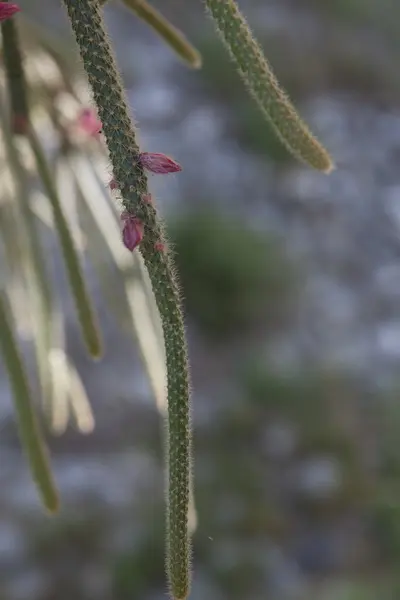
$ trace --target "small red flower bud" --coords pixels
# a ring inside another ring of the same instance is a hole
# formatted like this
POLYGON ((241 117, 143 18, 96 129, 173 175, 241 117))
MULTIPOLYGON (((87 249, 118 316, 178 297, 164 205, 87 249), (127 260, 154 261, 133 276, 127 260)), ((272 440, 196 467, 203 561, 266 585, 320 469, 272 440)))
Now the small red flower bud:
POLYGON ((165 248, 165 245, 161 242, 157 242, 154 247, 156 251, 164 252, 165 248))
POLYGON ((162 153, 158 153, 142 152, 140 155, 140 162, 143 168, 153 173, 160 174, 165 174, 182 171, 182 167, 175 161, 171 158, 162 153))
POLYGON ((0 22, 2 22, 13 16, 13 15, 21 10, 18 5, 6 2, 0 2, 0 22))
POLYGON ((111 190, 115 190, 118 189, 118 185, 115 179, 111 179, 111 181, 109 183, 109 187, 111 190))
POLYGON ((94 110, 90 108, 83 108, 76 120, 76 124, 78 128, 90 137, 97 137, 101 134, 102 130, 102 123, 98 118, 94 110))
POLYGON ((123 242, 127 249, 132 252, 141 243, 144 234, 142 222, 138 218, 131 214, 125 211, 121 214, 121 221, 123 225, 122 236, 123 242))

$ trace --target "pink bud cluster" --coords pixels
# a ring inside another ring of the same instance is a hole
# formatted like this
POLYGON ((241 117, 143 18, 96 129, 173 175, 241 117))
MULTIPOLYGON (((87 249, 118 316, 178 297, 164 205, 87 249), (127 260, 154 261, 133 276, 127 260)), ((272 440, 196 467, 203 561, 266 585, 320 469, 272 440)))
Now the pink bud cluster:
MULTIPOLYGON (((160 174, 165 174, 182 171, 182 167, 175 161, 164 154, 159 153, 141 152, 139 160, 143 168, 153 173, 160 174)), ((138 247, 142 240, 144 235, 144 230, 142 222, 134 215, 125 211, 121 214, 122 234, 123 242, 126 248, 131 251, 138 247)), ((142 201, 147 204, 152 204, 152 198, 151 194, 146 194, 142 196, 142 201)), ((115 190, 119 189, 119 185, 115 179, 111 179, 109 186, 111 190, 115 190)), ((155 244, 155 250, 162 252, 166 249, 161 241, 155 244)))

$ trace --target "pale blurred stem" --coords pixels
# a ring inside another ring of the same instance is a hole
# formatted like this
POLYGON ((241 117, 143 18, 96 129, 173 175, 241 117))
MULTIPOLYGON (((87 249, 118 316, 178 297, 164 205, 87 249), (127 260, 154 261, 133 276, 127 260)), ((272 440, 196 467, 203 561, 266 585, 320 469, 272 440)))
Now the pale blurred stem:
POLYGON ((13 142, 13 138, 7 123, 3 104, 0 101, 0 121, 4 137, 5 147, 10 167, 16 186, 16 200, 20 214, 21 221, 24 226, 30 261, 33 267, 43 301, 44 301, 48 310, 50 310, 51 304, 51 290, 48 284, 45 266, 45 262, 40 244, 39 237, 35 227, 33 217, 29 207, 29 193, 27 185, 26 174, 22 165, 18 151, 13 142))
MULTIPOLYGON (((123 4, 157 33, 175 52, 187 65, 193 68, 200 68, 202 63, 200 54, 186 38, 184 34, 168 21, 161 13, 145 0, 122 0, 123 4)), ((100 0, 100 5, 105 5, 108 0, 100 0)))
POLYGON ((248 24, 234 0, 205 0, 205 3, 219 33, 245 84, 280 139, 291 153, 299 160, 316 169, 328 173, 335 167, 326 149, 320 144, 300 117, 287 96, 281 88, 275 75, 260 46, 253 36, 248 24))
POLYGON ((33 39, 36 45, 37 45, 50 55, 50 56, 59 67, 63 80, 63 84, 66 91, 76 98, 76 93, 73 83, 71 83, 71 75, 75 73, 76 69, 76 54, 72 52, 67 40, 63 37, 60 37, 57 33, 53 33, 49 28, 34 21, 24 15, 18 17, 22 22, 21 30, 23 35, 33 39))
POLYGON ((78 256, 70 230, 63 212, 58 193, 45 154, 33 128, 29 127, 28 137, 36 162, 38 172, 43 184, 52 208, 55 226, 59 239, 72 294, 74 299, 80 325, 85 343, 89 352, 92 357, 100 357, 102 353, 102 343, 99 329, 78 256))
MULTIPOLYGON (((71 233, 64 215, 56 187, 44 151, 32 125, 28 124, 26 132, 32 150, 35 157, 38 173, 41 179, 51 205, 56 229, 59 238, 66 269, 69 280, 71 292, 74 300, 83 337, 90 355, 98 359, 102 354, 102 343, 99 329, 78 256, 71 233)), ((22 80, 24 80, 21 56, 20 57, 22 80)))
MULTIPOLYGON (((17 190, 17 201, 26 232, 29 249, 29 258, 32 263, 47 320, 51 310, 51 292, 47 280, 41 246, 29 205, 29 193, 27 185, 26 174, 22 165, 19 153, 14 143, 12 132, 10 131, 3 105, 0 101, 0 119, 4 136, 4 141, 6 149, 17 190)), ((11 109, 14 115, 23 116, 28 124, 29 110, 26 80, 23 65, 23 58, 19 46, 18 33, 14 19, 9 19, 1 24, 3 40, 3 50, 6 79, 11 109)))
POLYGON ((64 0, 103 127, 115 179, 119 185, 125 209, 140 219, 144 226, 144 240, 139 247, 149 274, 162 322, 166 354, 168 386, 168 498, 167 523, 167 568, 171 595, 177 600, 188 598, 190 584, 190 544, 188 530, 189 483, 190 463, 189 375, 184 326, 179 291, 174 272, 171 255, 165 243, 165 251, 156 251, 155 244, 165 241, 163 230, 154 206, 141 199, 148 194, 147 180, 140 161, 140 153, 134 128, 112 50, 105 31, 99 4, 96 0, 64 0))
POLYGON ((37 358, 39 374, 45 401, 49 402, 51 394, 51 378, 47 360, 47 352, 51 344, 52 332, 52 295, 46 272, 46 263, 36 227, 34 217, 30 209, 30 197, 26 173, 22 165, 20 154, 15 144, 15 138, 10 131, 3 103, 0 101, 0 120, 7 159, 15 185, 15 206, 13 206, 13 218, 16 229, 14 233, 17 242, 21 248, 21 260, 25 268, 28 286, 28 291, 35 323, 41 334, 34 337, 37 350, 37 358))
POLYGON ((29 462, 33 478, 36 484, 44 505, 49 512, 53 513, 57 511, 59 503, 57 491, 52 476, 46 446, 35 413, 23 364, 9 319, 6 300, 3 295, 0 295, 0 349, 11 385, 16 411, 20 439, 29 462))

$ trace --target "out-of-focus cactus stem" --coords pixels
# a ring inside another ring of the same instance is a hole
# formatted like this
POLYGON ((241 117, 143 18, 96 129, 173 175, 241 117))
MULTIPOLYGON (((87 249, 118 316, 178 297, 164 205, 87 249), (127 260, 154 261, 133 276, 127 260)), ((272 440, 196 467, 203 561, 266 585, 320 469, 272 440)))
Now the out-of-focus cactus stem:
POLYGON ((23 58, 19 46, 18 34, 14 20, 9 20, 1 24, 3 35, 6 77, 9 89, 12 114, 12 124, 13 132, 23 134, 27 136, 36 160, 37 168, 50 201, 68 275, 71 289, 75 302, 82 331, 88 350, 93 357, 99 357, 102 353, 102 345, 99 332, 89 296, 71 234, 64 216, 52 175, 48 166, 45 154, 30 122, 27 88, 23 65, 23 58))
POLYGON ((41 433, 32 403, 29 387, 24 368, 12 327, 9 322, 7 306, 5 298, 1 294, 0 299, 0 348, 13 392, 13 396, 15 405, 20 439, 29 462, 33 478, 36 484, 44 505, 50 513, 57 512, 59 503, 58 494, 51 473, 46 446, 41 433))
POLYGON ((56 229, 58 234, 65 265, 69 280, 70 288, 74 299, 83 337, 90 355, 94 358, 100 358, 103 352, 101 336, 92 304, 72 236, 62 208, 60 200, 45 154, 34 130, 31 126, 29 127, 28 137, 36 162, 36 166, 52 208, 56 229))
MULTIPOLYGON (((171 48, 177 55, 182 60, 190 67, 196 69, 200 68, 202 64, 201 56, 197 49, 188 41, 183 33, 173 25, 156 9, 145 0, 122 0, 123 4, 157 33, 171 48)), ((105 5, 108 0, 100 0, 100 5, 105 5)))
POLYGON ((11 108, 11 129, 13 133, 21 134, 25 134, 28 126, 29 118, 29 112, 26 85, 21 52, 19 46, 17 26, 16 22, 12 19, 8 19, 1 24, 1 28, 3 39, 3 55, 11 108))
POLYGON ((53 330, 52 309, 52 290, 47 278, 46 265, 47 261, 41 245, 33 213, 31 209, 29 186, 21 155, 15 142, 15 136, 11 131, 8 119, 8 112, 0 101, 0 122, 2 129, 4 146, 9 167, 15 183, 14 209, 12 212, 15 229, 12 233, 21 248, 21 256, 23 256, 23 268, 27 281, 27 287, 30 309, 37 333, 34 337, 36 349, 38 372, 44 404, 49 404, 52 399, 52 382, 51 371, 48 360, 48 353, 50 348, 53 330))
POLYGON ((253 36, 251 31, 245 19, 234 0, 205 0, 206 6, 227 49, 248 89, 275 130, 278 136, 288 149, 296 158, 314 168, 326 173, 330 173, 334 167, 332 160, 325 148, 320 144, 300 117, 287 96, 281 88, 260 46, 253 36))
POLYGON ((135 129, 130 116, 126 98, 110 45, 104 27, 101 8, 97 0, 64 0, 96 104, 106 141, 113 170, 113 177, 119 186, 125 210, 143 224, 144 236, 139 248, 148 271, 162 322, 166 354, 168 389, 168 499, 167 522, 167 569, 171 596, 176 600, 183 600, 188 597, 190 586, 190 539, 188 530, 191 442, 189 403, 189 375, 185 332, 179 290, 163 229, 154 205, 145 200, 149 193, 147 179, 141 162, 135 129), (163 242, 164 252, 157 251, 155 246, 163 242))

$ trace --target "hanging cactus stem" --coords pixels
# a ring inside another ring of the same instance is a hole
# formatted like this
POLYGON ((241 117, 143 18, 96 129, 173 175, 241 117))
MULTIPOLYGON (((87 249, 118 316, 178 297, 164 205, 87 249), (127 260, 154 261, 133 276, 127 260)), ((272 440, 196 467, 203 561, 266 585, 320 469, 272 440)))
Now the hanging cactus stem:
POLYGON ((194 69, 199 69, 202 64, 201 55, 192 45, 181 32, 166 19, 165 19, 161 13, 145 0, 123 0, 124 5, 133 12, 159 35, 186 65, 194 69))
MULTIPOLYGON (((154 7, 145 0, 122 0, 123 4, 154 31, 176 54, 186 65, 194 69, 199 69, 202 65, 202 59, 200 54, 196 48, 187 40, 184 34, 173 25, 154 7)), ((105 5, 108 0, 100 0, 100 5, 105 5)))
POLYGON ((3 40, 3 51, 5 70, 10 98, 11 118, 11 128, 13 133, 24 135, 27 131, 29 120, 29 111, 25 76, 24 72, 22 56, 19 46, 17 25, 13 19, 9 19, 1 24, 3 40))
POLYGON ((36 485, 44 506, 50 514, 57 512, 59 505, 58 493, 53 480, 49 464, 47 449, 35 413, 27 379, 13 331, 9 321, 6 299, 0 295, 0 350, 2 354, 12 389, 18 424, 19 435, 31 469, 32 477, 36 485))
POLYGON ((101 335, 78 256, 70 230, 62 208, 59 196, 50 171, 45 154, 33 128, 29 127, 28 138, 36 161, 37 169, 50 202, 68 276, 71 290, 73 296, 82 333, 88 351, 92 358, 101 358, 103 351, 101 335))
POLYGON ((326 150, 314 136, 299 115, 280 85, 260 46, 255 39, 245 19, 234 0, 205 0, 206 7, 214 22, 218 32, 246 86, 280 139, 290 152, 300 161, 318 170, 328 174, 335 168, 331 158, 326 150))
POLYGON ((190 590, 190 539, 188 526, 191 450, 189 375, 184 323, 182 313, 180 296, 174 268, 162 225, 154 204, 142 200, 149 195, 147 179, 142 162, 135 129, 129 114, 127 102, 114 57, 104 27, 101 8, 97 0, 64 0, 68 14, 101 121, 113 171, 113 180, 118 183, 125 211, 143 225, 143 238, 139 247, 147 269, 162 322, 166 355, 168 398, 167 444, 168 475, 167 508, 167 538, 166 563, 171 597, 175 600, 186 600, 190 590), (166 249, 162 252, 155 249, 160 242, 166 249))
MULTIPOLYGON (((106 146, 112 171, 108 187, 123 202, 119 217, 120 237, 111 253, 108 223, 104 229, 99 223, 111 215, 115 230, 117 222, 103 181, 100 188, 107 200, 108 211, 104 219, 95 193, 90 210, 97 229, 97 248, 90 248, 92 262, 101 269, 110 253, 125 269, 124 276, 128 279, 126 261, 132 260, 132 273, 147 270, 146 288, 141 290, 141 306, 133 309, 127 286, 126 295, 143 357, 153 368, 147 367, 155 396, 166 417, 166 568, 171 600, 188 600, 191 587, 191 536, 197 524, 193 487, 189 362, 180 292, 172 254, 155 201, 149 191, 147 174, 166 175, 183 171, 179 162, 164 153, 142 151, 138 143, 138 136, 103 20, 103 8, 107 0, 63 0, 94 101, 93 108, 84 107, 72 126, 65 126, 60 97, 69 94, 80 103, 80 94, 64 72, 52 93, 47 79, 39 94, 41 109, 43 96, 55 130, 64 141, 60 143, 60 160, 78 165, 72 157, 74 132, 101 152, 106 146), (156 329, 150 344, 140 333, 150 323, 156 329)), ((64 384, 64 399, 74 395, 73 410, 80 430, 90 432, 94 422, 80 381, 64 350, 63 325, 56 330, 51 290, 46 277, 45 263, 34 225, 34 218, 40 211, 31 199, 21 142, 28 146, 35 161, 36 171, 49 201, 53 218, 47 218, 57 234, 83 338, 92 357, 99 358, 103 352, 101 336, 73 235, 63 209, 64 192, 73 206, 76 199, 73 189, 55 180, 37 130, 34 110, 30 112, 28 88, 18 37, 18 26, 13 17, 21 8, 10 2, 0 2, 0 20, 3 42, 3 59, 11 119, 0 100, 0 121, 3 127, 5 152, 16 188, 15 247, 23 262, 28 304, 36 322, 32 329, 37 337, 38 370, 42 388, 56 389, 52 376, 57 371, 59 382, 71 375, 74 388, 64 384)), ((204 4, 245 85, 279 138, 294 157, 322 173, 330 173, 335 167, 328 152, 307 126, 282 88, 235 0, 204 0, 204 4)), ((51 473, 46 444, 34 408, 29 383, 14 330, 18 320, 10 308, 5 284, 0 296, 0 349, 14 399, 19 434, 38 492, 47 510, 53 514, 59 506, 58 493, 51 473)), ((146 0, 122 0, 123 4, 148 25, 192 68, 201 67, 201 56, 181 32, 172 25, 146 0)), ((52 56, 60 56, 60 49, 54 41, 40 43, 52 56)), ((65 410, 55 429, 64 430, 69 420, 65 410)), ((9 237, 3 222, 1 228, 6 245, 9 237)), ((80 221, 85 208, 73 215, 80 221)), ((84 196, 84 185, 79 185, 79 194, 84 196)), ((73 180, 79 176, 71 166, 73 180)), ((130 284, 137 285, 130 273, 130 284)))

